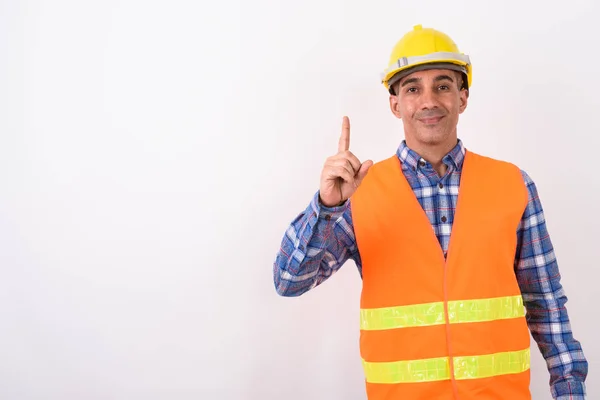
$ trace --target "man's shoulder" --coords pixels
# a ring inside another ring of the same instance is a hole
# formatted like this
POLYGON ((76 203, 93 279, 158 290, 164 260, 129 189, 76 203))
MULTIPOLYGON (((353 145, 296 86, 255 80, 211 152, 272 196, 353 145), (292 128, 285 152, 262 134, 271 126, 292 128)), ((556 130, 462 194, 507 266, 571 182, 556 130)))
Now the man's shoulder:
POLYGON ((528 185, 533 183, 532 179, 527 172, 516 163, 508 160, 494 157, 487 155, 482 154, 471 151, 467 151, 471 157, 488 164, 497 166, 497 167, 508 170, 512 170, 514 174, 515 173, 520 174, 524 182, 528 185))
POLYGON ((520 169, 515 163, 507 160, 490 156, 485 154, 468 150, 465 152, 473 158, 476 158, 484 162, 494 163, 498 165, 501 165, 513 168, 518 168, 520 169))

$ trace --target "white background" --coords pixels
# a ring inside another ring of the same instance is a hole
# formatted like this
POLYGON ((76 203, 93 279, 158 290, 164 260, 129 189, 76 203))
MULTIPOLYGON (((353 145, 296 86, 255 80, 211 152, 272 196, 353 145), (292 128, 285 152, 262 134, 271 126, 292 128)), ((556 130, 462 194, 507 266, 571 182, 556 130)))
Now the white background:
MULTIPOLYGON (((600 397, 600 387, 593 375, 600 366, 598 338, 598 209, 600 186, 596 171, 598 146, 598 3, 592 0, 563 2, 401 1, 185 1, 3 1, 0 6, 0 398, 9 400, 44 399, 365 399, 358 349, 358 306, 360 279, 352 262, 319 288, 297 299, 278 297, 273 286, 272 265, 286 227, 317 190, 322 162, 336 151, 342 116, 349 115, 352 125, 351 149, 362 159, 380 160, 391 155, 403 137, 401 124, 389 111, 387 93, 378 80, 394 43, 418 23, 447 32, 475 64, 469 108, 461 118, 458 133, 470 150, 516 163, 533 177, 539 188, 566 289, 573 328, 590 362, 589 399, 600 397)), ((534 347, 532 373, 533 399, 549 399, 548 373, 538 350, 534 347)))

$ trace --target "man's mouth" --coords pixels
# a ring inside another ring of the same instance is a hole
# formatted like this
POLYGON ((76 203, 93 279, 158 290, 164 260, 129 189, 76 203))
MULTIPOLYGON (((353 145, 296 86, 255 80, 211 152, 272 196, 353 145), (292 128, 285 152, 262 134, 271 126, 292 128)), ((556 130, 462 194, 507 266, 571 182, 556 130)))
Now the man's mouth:
POLYGON ((438 123, 444 116, 438 116, 434 117, 420 118, 419 121, 427 125, 433 125, 438 123))

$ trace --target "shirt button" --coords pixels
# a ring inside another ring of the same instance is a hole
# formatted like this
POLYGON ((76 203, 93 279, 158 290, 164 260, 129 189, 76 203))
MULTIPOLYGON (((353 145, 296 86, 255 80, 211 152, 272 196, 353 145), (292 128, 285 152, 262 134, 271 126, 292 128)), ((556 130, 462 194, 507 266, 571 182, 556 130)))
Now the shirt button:
POLYGON ((427 164, 426 163, 424 160, 420 160, 419 163, 420 166, 423 167, 427 164))
POLYGON ((331 218, 332 217, 328 214, 325 216, 325 220, 329 221, 331 218))
POLYGON ((438 185, 440 189, 443 189, 444 185, 440 182, 438 185))
POLYGON ((447 220, 446 216, 442 216, 441 219, 441 220, 444 224, 447 220))

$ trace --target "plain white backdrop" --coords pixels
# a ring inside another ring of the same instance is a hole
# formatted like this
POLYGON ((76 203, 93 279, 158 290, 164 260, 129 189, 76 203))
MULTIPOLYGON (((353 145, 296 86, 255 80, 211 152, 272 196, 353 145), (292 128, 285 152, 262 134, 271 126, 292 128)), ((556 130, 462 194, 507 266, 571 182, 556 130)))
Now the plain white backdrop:
MULTIPOLYGON (((538 185, 563 278, 575 337, 581 341, 590 364, 589 399, 600 397, 595 371, 600 367, 598 337, 598 210, 600 183, 596 171, 600 132, 598 122, 598 1, 452 1, 247 1, 4 1, 0 4, 0 398, 8 400, 249 399, 365 399, 358 347, 358 304, 361 279, 350 261, 324 285, 296 299, 278 297, 273 286, 272 265, 285 229, 316 192, 324 159, 335 152, 343 114, 350 117, 352 128, 351 150, 361 159, 380 160, 392 154, 403 137, 401 122, 393 117, 379 76, 396 41, 417 23, 448 33, 474 62, 470 103, 459 124, 459 135, 470 150, 519 164, 538 185)), ((548 372, 538 349, 533 347, 532 390, 535 400, 549 399, 548 372)))

